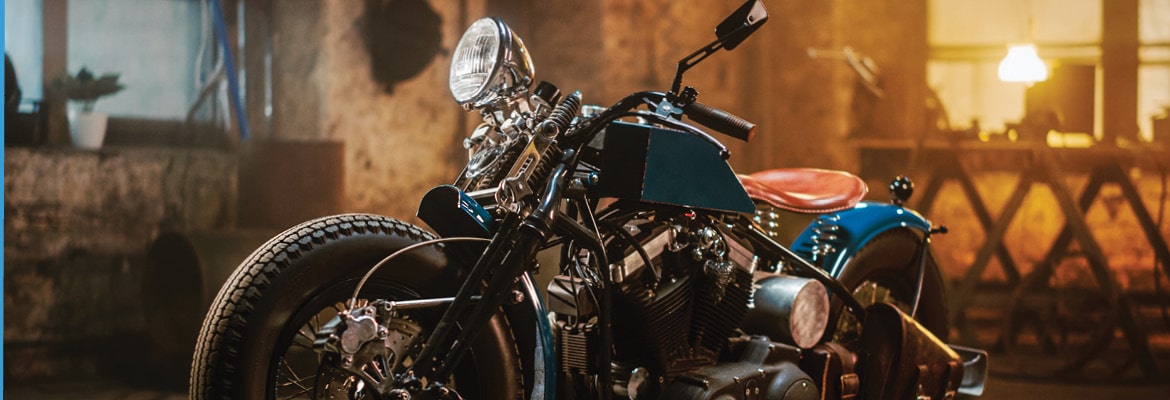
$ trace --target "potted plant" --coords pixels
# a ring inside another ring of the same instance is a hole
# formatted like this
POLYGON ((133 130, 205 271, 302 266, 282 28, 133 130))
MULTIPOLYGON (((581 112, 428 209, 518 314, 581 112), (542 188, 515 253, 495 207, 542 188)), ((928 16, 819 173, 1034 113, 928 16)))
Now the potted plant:
POLYGON ((94 106, 99 98, 117 93, 125 87, 118 83, 119 74, 104 74, 98 77, 86 67, 83 66, 76 75, 70 75, 66 70, 49 84, 52 90, 64 96, 70 103, 67 113, 72 141, 76 147, 95 149, 100 147, 104 138, 108 119, 108 115, 94 111, 94 106))

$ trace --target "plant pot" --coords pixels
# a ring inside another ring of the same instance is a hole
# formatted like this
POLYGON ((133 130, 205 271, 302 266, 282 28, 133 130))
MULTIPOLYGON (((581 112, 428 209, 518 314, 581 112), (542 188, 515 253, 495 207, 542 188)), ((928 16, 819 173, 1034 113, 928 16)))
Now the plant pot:
POLYGON ((96 149, 100 148, 105 136, 108 119, 108 114, 97 112, 87 112, 73 109, 69 109, 67 113, 67 117, 69 124, 72 143, 75 147, 87 149, 96 149))

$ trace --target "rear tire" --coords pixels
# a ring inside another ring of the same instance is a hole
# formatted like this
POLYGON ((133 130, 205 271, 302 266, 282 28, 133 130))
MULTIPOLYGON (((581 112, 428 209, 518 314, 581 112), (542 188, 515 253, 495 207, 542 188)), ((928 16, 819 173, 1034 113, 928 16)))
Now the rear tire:
MULTIPOLYGON (((432 238, 431 234, 406 223, 381 216, 355 214, 326 217, 304 223, 273 238, 254 252, 228 279, 213 302, 203 324, 196 345, 190 380, 191 399, 245 399, 314 398, 316 383, 311 381, 333 369, 312 365, 326 362, 305 345, 317 327, 336 314, 336 308, 350 297, 359 278, 383 258, 401 248, 432 238)), ((510 326, 502 313, 496 314, 456 371, 451 384, 466 398, 518 399, 524 396, 523 369, 510 326)), ((359 298, 396 300, 453 296, 462 282, 463 270, 449 264, 439 245, 409 252, 379 270, 365 285, 359 298)), ((441 308, 407 313, 408 319, 422 328, 422 335, 428 335, 442 312, 441 308)))
MULTIPOLYGON (((880 234, 863 246, 845 265, 837 279, 858 297, 864 307, 878 301, 892 303, 909 316, 916 287, 921 250, 922 238, 914 232, 907 229, 894 229, 880 234)), ((940 273, 932 256, 928 252, 916 320, 941 340, 947 340, 949 329, 946 297, 940 273)), ((851 313, 845 310, 840 299, 834 298, 830 326, 836 328, 832 336, 836 342, 848 343, 859 340, 860 325, 851 313)))

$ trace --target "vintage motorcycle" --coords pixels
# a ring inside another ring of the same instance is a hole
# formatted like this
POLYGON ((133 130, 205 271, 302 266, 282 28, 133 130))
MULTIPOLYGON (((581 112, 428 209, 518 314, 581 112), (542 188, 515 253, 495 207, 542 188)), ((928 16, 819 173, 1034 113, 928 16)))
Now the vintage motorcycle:
POLYGON ((843 172, 790 168, 737 176, 725 161, 729 151, 715 139, 682 118, 740 139, 751 138, 755 125, 697 101, 695 89, 681 85, 684 72, 720 49, 732 50, 768 19, 761 1, 751 0, 716 27, 716 40, 680 61, 670 92, 637 92, 609 107, 583 106, 578 91, 564 96, 550 83, 533 84, 533 66, 523 43, 503 22, 488 17, 474 22, 457 43, 450 72, 450 88, 458 104, 481 113, 485 121, 464 141, 471 158, 455 182, 426 193, 417 212, 434 233, 392 218, 362 214, 336 215, 306 222, 271 239, 242 263, 221 289, 202 325, 191 372, 191 398, 516 399, 850 399, 954 398, 957 393, 980 395, 986 375, 986 352, 943 344, 948 329, 942 280, 928 249, 930 235, 941 230, 902 204, 913 187, 906 178, 894 180, 892 203, 860 202, 867 190, 861 179, 843 172), (788 247, 776 241, 778 210, 820 215, 788 247), (541 269, 552 276, 543 292, 532 278, 541 269))

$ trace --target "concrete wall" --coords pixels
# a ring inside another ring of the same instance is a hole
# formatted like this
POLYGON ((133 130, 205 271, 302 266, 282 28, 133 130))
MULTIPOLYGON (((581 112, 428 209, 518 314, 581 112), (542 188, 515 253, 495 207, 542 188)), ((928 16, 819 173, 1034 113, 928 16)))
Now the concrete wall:
MULTIPOLYGON (((413 214, 416 200, 434 184, 450 181, 466 161, 460 143, 479 117, 456 107, 446 88, 449 53, 466 25, 484 15, 501 16, 521 35, 533 54, 537 78, 557 84, 563 91, 582 90, 587 103, 606 105, 635 90, 668 90, 678 60, 714 39, 713 27, 739 4, 735 1, 654 1, 551 2, 520 0, 429 2, 442 19, 443 50, 425 70, 386 93, 373 82, 369 57, 361 43, 360 26, 364 1, 294 1, 274 3, 276 34, 273 57, 288 61, 274 64, 276 102, 273 137, 287 139, 324 139, 344 141, 346 148, 345 209, 407 217, 413 214)), ((726 141, 733 151, 732 165, 743 172, 786 166, 805 166, 856 169, 853 150, 845 139, 856 126, 851 109, 855 86, 854 74, 842 60, 809 58, 807 48, 838 49, 848 46, 873 58, 885 73, 888 94, 873 114, 881 116, 862 135, 899 137, 919 132, 925 89, 925 0, 864 2, 840 0, 827 2, 768 1, 771 17, 767 25, 735 51, 717 54, 692 70, 684 82, 699 89, 701 102, 719 106, 760 124, 760 131, 752 146, 726 141)))
MULTIPOLYGON (((428 66, 414 78, 396 85, 393 94, 387 94, 372 79, 369 56, 361 42, 358 23, 364 2, 336 1, 324 3, 320 22, 324 30, 320 60, 322 96, 322 134, 329 139, 344 141, 346 145, 346 208, 356 212, 373 212, 405 218, 412 216, 423 193, 435 185, 452 181, 467 157, 460 144, 466 135, 465 120, 474 117, 467 114, 454 103, 447 89, 449 55, 437 55, 428 66)), ((457 2, 430 2, 442 18, 443 48, 451 51, 463 29, 457 2)))
POLYGON ((5 379, 12 381, 55 376, 92 375, 132 351, 147 358, 150 346, 143 341, 144 323, 141 302, 142 255, 153 238, 162 230, 217 229, 234 224, 236 160, 232 153, 205 150, 115 149, 94 150, 9 148, 5 150, 4 301, 5 379), (129 348, 111 348, 110 343, 130 343, 129 348))

